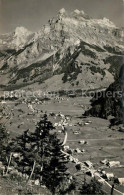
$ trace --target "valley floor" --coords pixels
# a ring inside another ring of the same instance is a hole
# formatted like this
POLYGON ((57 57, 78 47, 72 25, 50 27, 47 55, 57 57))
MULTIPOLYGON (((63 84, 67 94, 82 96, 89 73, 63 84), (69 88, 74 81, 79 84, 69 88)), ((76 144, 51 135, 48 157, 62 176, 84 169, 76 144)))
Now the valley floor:
MULTIPOLYGON (((63 142, 64 136, 61 124, 63 120, 63 116, 66 116, 66 127, 68 135, 66 146, 73 151, 73 157, 77 159, 82 163, 87 160, 92 162, 95 170, 101 169, 107 173, 113 173, 115 177, 120 178, 124 177, 124 157, 123 153, 124 149, 124 133, 118 131, 116 127, 113 129, 109 127, 110 125, 109 121, 103 119, 91 117, 87 118, 83 118, 82 115, 86 109, 90 108, 90 99, 78 97, 74 98, 62 97, 63 98, 57 99, 44 100, 43 102, 34 100, 31 104, 24 100, 6 101, 2 103, 3 112, 1 118, 1 122, 5 123, 7 130, 9 130, 11 135, 14 137, 20 134, 25 130, 29 129, 33 132, 37 123, 40 119, 42 114, 46 112, 49 116, 49 120, 54 123, 57 127, 57 134, 63 142), (121 166, 117 167, 110 167, 100 163, 103 159, 107 159, 109 161, 120 161, 121 166)), ((80 175, 80 178, 83 178, 83 171, 77 171, 73 162, 70 162, 69 168, 71 173, 74 174, 80 175)), ((124 192, 124 186, 117 185, 116 187, 119 191, 124 192)), ((110 188, 106 189, 109 194, 110 188)), ((111 180, 109 183, 112 184, 111 180)), ((116 193, 117 195, 120 193, 116 193)))

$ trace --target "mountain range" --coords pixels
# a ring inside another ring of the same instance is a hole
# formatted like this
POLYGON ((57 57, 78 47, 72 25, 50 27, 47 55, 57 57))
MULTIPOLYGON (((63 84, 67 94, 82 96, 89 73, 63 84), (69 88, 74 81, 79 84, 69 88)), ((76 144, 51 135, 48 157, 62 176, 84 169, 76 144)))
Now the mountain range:
POLYGON ((0 35, 0 87, 2 90, 21 89, 19 88, 28 89, 41 89, 50 91, 54 90, 73 89, 99 89, 106 88, 114 81, 120 70, 121 65, 123 61, 124 45, 124 28, 119 28, 113 23, 106 18, 100 19, 94 19, 89 16, 83 11, 76 10, 70 13, 66 12, 63 7, 58 13, 57 16, 49 20, 47 24, 42 26, 38 32, 31 32, 23 27, 17 27, 14 32, 2 35, 0 35))

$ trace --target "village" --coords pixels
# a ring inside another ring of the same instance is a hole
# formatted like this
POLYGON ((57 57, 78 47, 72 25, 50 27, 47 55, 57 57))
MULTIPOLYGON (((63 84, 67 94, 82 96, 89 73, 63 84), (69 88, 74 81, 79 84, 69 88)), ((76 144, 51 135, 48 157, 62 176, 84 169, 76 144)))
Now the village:
MULTIPOLYGON (((122 177, 122 173, 124 169, 124 159, 123 155, 124 145, 124 137, 123 133, 117 130, 110 128, 109 120, 100 119, 92 117, 84 117, 83 114, 90 106, 90 98, 75 97, 75 98, 64 96, 61 97, 57 97, 51 98, 45 97, 44 99, 34 98, 33 100, 29 98, 12 100, 2 100, 1 105, 1 114, 0 118, 2 122, 10 133, 12 137, 16 136, 20 134, 25 130, 29 129, 33 132, 38 122, 44 113, 48 116, 49 120, 53 123, 56 130, 58 136, 63 143, 64 147, 64 151, 63 152, 69 160, 69 168, 70 172, 78 178, 79 176, 83 178, 85 174, 88 179, 97 176, 98 181, 105 185, 105 189, 109 192, 114 182, 115 185, 115 190, 116 194, 123 194, 124 188, 124 178, 122 177)), ((4 167, 0 161, 0 169, 4 174, 4 167)), ((37 186, 39 181, 34 181, 37 186)), ((14 172, 12 171, 10 166, 10 172, 14 172)))

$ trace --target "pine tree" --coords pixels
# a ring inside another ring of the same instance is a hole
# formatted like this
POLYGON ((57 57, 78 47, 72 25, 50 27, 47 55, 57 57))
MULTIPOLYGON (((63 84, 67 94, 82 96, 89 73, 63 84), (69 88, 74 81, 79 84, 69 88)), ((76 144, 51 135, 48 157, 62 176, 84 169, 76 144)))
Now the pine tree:
POLYGON ((12 153, 18 153, 18 155, 17 157, 13 157, 13 164, 16 163, 16 168, 19 170, 17 171, 24 173, 22 174, 27 174, 29 177, 28 181, 29 180, 30 180, 34 172, 35 167, 36 165, 36 161, 38 165, 38 163, 41 159, 38 153, 38 151, 36 147, 34 147, 34 140, 32 140, 32 133, 27 130, 22 134, 23 135, 17 137, 17 138, 12 140, 12 141, 9 145, 9 149, 11 152, 12 153))
POLYGON ((40 122, 38 124, 36 128, 35 132, 31 132, 27 131, 24 132, 23 135, 17 137, 10 145, 11 150, 13 153, 15 152, 19 153, 19 157, 15 158, 13 158, 13 160, 17 165, 17 169, 23 173, 26 173, 29 177, 28 182, 31 178, 35 179, 39 179, 41 183, 45 184, 48 189, 54 194, 59 187, 60 183, 68 176, 67 169, 66 165, 67 161, 64 154, 62 153, 63 147, 56 135, 56 134, 53 130, 55 129, 52 124, 47 118, 47 115, 44 115, 40 122))
POLYGON ((8 144, 9 138, 9 134, 6 129, 1 123, 0 125, 0 160, 4 162, 6 161, 6 148, 8 144))
POLYGON ((41 165, 42 169, 42 174, 41 172, 42 179, 42 183, 45 184, 48 189, 54 194, 55 194, 56 188, 59 187, 60 183, 68 176, 67 169, 66 165, 67 161, 65 158, 65 156, 62 152, 63 148, 62 142, 61 144, 60 141, 57 137, 55 132, 53 133, 52 134, 52 130, 56 129, 53 126, 51 122, 47 120, 47 116, 45 114, 43 118, 40 122, 39 122, 35 132, 33 135, 34 138, 35 136, 35 140, 39 149, 39 154, 42 160, 39 164, 41 165))
POLYGON ((62 144, 57 138, 55 133, 54 135, 50 135, 49 140, 49 142, 47 146, 45 151, 45 155, 48 157, 46 162, 44 162, 43 173, 43 182, 50 191, 54 194, 56 193, 56 190, 60 191, 59 187, 62 182, 69 176, 69 172, 68 174, 66 164, 68 162, 65 158, 65 156, 62 152, 63 148, 62 144))

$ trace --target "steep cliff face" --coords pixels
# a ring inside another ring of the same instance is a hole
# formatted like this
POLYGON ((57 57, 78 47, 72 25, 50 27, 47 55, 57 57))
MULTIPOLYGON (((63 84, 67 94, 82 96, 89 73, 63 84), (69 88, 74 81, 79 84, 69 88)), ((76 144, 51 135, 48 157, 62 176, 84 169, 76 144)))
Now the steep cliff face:
POLYGON ((42 86, 42 82, 55 76, 56 75, 61 75, 61 85, 57 88, 62 88, 66 83, 70 87, 74 87, 83 88, 87 86, 87 88, 95 88, 106 87, 114 80, 115 70, 119 71, 119 66, 121 63, 124 50, 123 42, 124 40, 124 30, 116 27, 112 22, 105 18, 101 19, 92 19, 82 11, 76 10, 69 14, 63 9, 61 9, 56 17, 48 21, 48 23, 42 27, 40 31, 33 33, 23 27, 19 27, 12 33, 0 36, 0 44, 1 42, 0 51, 0 76, 1 86, 5 86, 18 85, 23 86, 23 84, 30 85, 37 82, 42 86), (115 59, 118 59, 118 66, 115 65, 115 59))

